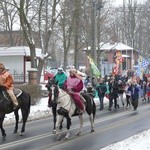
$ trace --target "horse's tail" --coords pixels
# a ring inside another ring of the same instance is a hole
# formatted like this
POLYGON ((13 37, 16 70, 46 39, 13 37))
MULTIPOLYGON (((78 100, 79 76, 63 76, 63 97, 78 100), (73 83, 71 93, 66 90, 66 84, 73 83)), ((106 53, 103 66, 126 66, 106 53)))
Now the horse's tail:
POLYGON ((93 110, 92 108, 93 113, 92 111, 93 115, 93 121, 95 119, 96 111, 96 105, 94 101, 94 97, 92 100, 93 104, 93 110))

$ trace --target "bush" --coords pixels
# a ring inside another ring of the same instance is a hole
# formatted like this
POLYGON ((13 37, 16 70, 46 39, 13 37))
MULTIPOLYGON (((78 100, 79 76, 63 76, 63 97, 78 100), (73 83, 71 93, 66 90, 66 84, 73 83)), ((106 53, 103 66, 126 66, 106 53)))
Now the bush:
POLYGON ((31 98, 31 104, 34 105, 41 99, 42 95, 42 89, 40 85, 25 84, 21 84, 19 85, 15 85, 15 88, 18 88, 30 94, 31 98))

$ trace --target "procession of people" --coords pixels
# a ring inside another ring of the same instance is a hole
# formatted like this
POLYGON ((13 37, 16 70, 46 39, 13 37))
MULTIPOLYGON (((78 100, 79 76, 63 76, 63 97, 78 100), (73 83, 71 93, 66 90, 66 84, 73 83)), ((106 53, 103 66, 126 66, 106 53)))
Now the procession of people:
MULTIPOLYGON (((137 77, 135 76, 129 77, 124 75, 118 74, 114 75, 112 74, 101 77, 96 78, 95 76, 91 77, 88 75, 83 79, 81 74, 78 74, 76 69, 72 69, 69 71, 70 73, 74 72, 76 76, 80 79, 80 83, 82 80, 82 89, 76 94, 74 90, 79 85, 75 82, 72 83, 72 79, 74 80, 71 75, 71 77, 66 75, 63 69, 64 68, 58 68, 58 72, 57 73, 54 77, 53 79, 57 81, 59 86, 66 91, 70 93, 70 96, 77 102, 75 97, 74 99, 72 95, 77 95, 81 92, 85 92, 89 94, 94 98, 98 98, 99 100, 99 109, 101 112, 104 108, 104 98, 108 98, 108 107, 106 108, 110 111, 114 109, 118 109, 122 107, 123 108, 128 109, 132 108, 135 112, 137 110, 138 106, 139 100, 142 100, 144 102, 150 102, 150 77, 146 77, 144 73, 142 79, 135 78, 137 77), (68 82, 68 84, 74 84, 73 88, 66 89, 66 82, 68 82), (63 80, 61 79, 62 77, 63 75, 63 80)), ((84 110, 80 108, 81 105, 77 106, 79 107, 82 112, 84 110)), ((80 101, 78 100, 79 103, 82 104, 81 99, 80 101)))

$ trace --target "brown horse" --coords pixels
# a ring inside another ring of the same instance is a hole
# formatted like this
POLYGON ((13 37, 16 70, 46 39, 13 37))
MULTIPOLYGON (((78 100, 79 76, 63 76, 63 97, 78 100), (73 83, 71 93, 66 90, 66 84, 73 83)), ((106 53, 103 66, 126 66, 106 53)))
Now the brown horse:
POLYGON ((6 135, 5 131, 3 127, 3 123, 5 116, 5 114, 8 114, 14 111, 15 117, 16 122, 15 125, 14 133, 17 133, 18 128, 18 124, 19 118, 18 110, 21 109, 22 116, 22 120, 23 122, 21 130, 20 135, 23 135, 25 131, 25 125, 27 121, 28 116, 30 112, 31 100, 30 95, 27 93, 18 89, 19 92, 17 92, 18 95, 16 96, 19 104, 19 107, 18 108, 14 110, 12 101, 9 96, 5 89, 3 89, 0 85, 0 127, 3 139, 4 137, 5 139, 6 135))

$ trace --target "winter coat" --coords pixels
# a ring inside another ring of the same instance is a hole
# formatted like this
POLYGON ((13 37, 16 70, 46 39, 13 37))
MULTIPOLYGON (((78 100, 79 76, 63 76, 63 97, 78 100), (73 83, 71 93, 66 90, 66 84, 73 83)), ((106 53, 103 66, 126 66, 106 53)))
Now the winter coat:
POLYGON ((67 75, 63 72, 61 73, 57 73, 54 78, 55 81, 58 82, 58 86, 61 88, 63 88, 64 83, 67 79, 67 75))
POLYGON ((105 93, 107 90, 106 84, 102 83, 99 83, 96 87, 97 93, 98 91, 98 96, 100 97, 104 97, 105 93))
POLYGON ((0 74, 0 85, 4 86, 7 90, 13 90, 14 85, 13 84, 13 79, 11 74, 9 74, 6 70, 1 73, 0 74))
POLYGON ((118 85, 115 81, 114 83, 110 83, 108 84, 109 86, 109 92, 110 90, 109 97, 111 99, 118 98, 118 85))
POLYGON ((83 81, 78 78, 74 76, 75 77, 68 77, 68 78, 65 82, 63 88, 65 90, 71 90, 76 93, 79 93, 83 88, 83 81))
POLYGON ((150 97, 150 83, 147 83, 147 89, 146 87, 147 91, 147 96, 150 97))
POLYGON ((139 92, 140 90, 138 86, 136 85, 131 85, 128 89, 130 92, 131 90, 131 99, 134 100, 138 100, 139 98, 139 92))
POLYGON ((125 90, 125 85, 123 81, 122 83, 118 84, 118 94, 123 94, 125 90))

